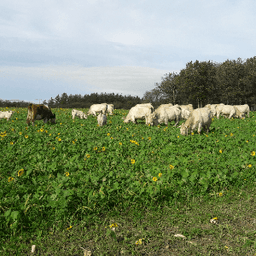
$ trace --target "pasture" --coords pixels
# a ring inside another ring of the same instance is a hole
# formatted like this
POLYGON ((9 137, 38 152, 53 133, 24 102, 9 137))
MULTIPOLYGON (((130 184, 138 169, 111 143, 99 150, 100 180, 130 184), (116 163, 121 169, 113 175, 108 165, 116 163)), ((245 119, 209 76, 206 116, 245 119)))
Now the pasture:
MULTIPOLYGON (((222 245, 220 240, 216 248, 209 241, 197 248, 191 240, 210 235, 201 226, 208 224, 207 230, 214 229, 213 234, 224 232, 221 223, 210 226, 209 221, 222 211, 210 209, 208 205, 216 205, 239 200, 236 196, 244 197, 244 203, 249 202, 256 195, 250 194, 256 183, 256 119, 252 111, 249 119, 214 119, 211 125, 209 134, 204 133, 182 136, 178 128, 173 127, 174 121, 168 125, 146 126, 142 120, 136 124, 124 124, 121 118, 129 112, 122 110, 114 110, 114 116, 107 116, 107 125, 101 127, 97 126, 97 117, 90 116, 86 119, 72 119, 71 114, 72 109, 53 109, 57 124, 45 124, 41 121, 35 121, 35 126, 26 126, 27 109, 18 108, 15 112, 9 121, 0 120, 0 147, 1 151, 0 170, 1 200, 0 239, 2 246, 0 250, 1 254, 11 255, 28 253, 33 243, 44 245, 37 252, 46 253, 49 241, 45 237, 57 235, 59 240, 65 232, 65 242, 73 233, 77 240, 80 234, 89 235, 81 244, 64 250, 59 255, 73 255, 77 252, 82 255, 80 247, 87 246, 98 255, 119 255, 117 251, 123 255, 156 255, 161 250, 168 255, 175 255, 199 253, 212 252, 218 255, 236 255, 235 247, 242 248, 237 252, 253 256, 256 248, 255 237, 255 223, 249 235, 241 235, 245 240, 239 238, 234 245, 222 245), (163 240, 152 237, 157 228, 149 232, 149 226, 154 226, 157 222, 163 228, 167 225, 164 221, 171 212, 172 216, 170 222, 174 229, 169 234, 171 238, 163 240), (201 211, 202 218, 198 218, 199 227, 191 226, 186 230, 182 222, 189 222, 188 207, 195 213, 201 211), (129 232, 129 221, 127 215, 140 225, 148 223, 148 230, 136 231, 132 236, 129 232), (172 237, 176 233, 183 233, 191 243, 172 237), (165 215, 164 220, 154 220, 153 216, 160 218, 165 215), (111 243, 115 249, 111 251, 111 243)), ((54 252, 55 244, 50 246, 54 252)))

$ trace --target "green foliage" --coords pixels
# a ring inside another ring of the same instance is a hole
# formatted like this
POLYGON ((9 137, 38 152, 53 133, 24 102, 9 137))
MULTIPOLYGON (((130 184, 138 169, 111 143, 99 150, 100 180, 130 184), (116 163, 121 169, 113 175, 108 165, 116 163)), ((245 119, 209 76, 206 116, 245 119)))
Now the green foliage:
MULTIPOLYGON (((0 194, 1 198, 0 237, 7 236, 27 230, 37 230, 39 226, 50 227, 57 225, 64 225, 74 219, 90 219, 97 215, 115 207, 125 208, 134 204, 147 206, 160 204, 165 201, 171 204, 176 200, 180 200, 219 193, 231 188, 240 187, 255 181, 256 156, 251 152, 256 151, 255 144, 254 128, 256 120, 253 115, 250 119, 241 120, 223 119, 213 121, 209 135, 196 133, 191 136, 181 136, 178 129, 171 126, 167 127, 161 125, 156 127, 145 126, 143 121, 136 125, 122 123, 121 117, 128 111, 114 110, 114 116, 108 116, 107 126, 98 127, 96 117, 89 116, 87 120, 71 119, 71 109, 64 109, 52 110, 57 116, 57 125, 44 124, 40 121, 36 121, 35 126, 25 127, 26 109, 18 109, 9 122, 1 119, 1 142, 0 147, 2 154, 0 161, 1 189, 0 194)), ((199 234, 201 230, 195 230, 190 235, 199 234)))

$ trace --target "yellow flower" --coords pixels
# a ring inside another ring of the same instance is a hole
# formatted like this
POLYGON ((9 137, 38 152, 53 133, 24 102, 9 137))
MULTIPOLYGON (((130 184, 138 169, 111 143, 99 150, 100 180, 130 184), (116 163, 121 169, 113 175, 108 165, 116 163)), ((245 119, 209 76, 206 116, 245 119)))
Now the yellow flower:
POLYGON ((160 128, 160 125, 156 126, 159 128, 160 128))
POLYGON ((58 138, 58 141, 61 141, 61 138, 58 138))
POLYGON ((10 182, 14 180, 14 178, 13 177, 9 177, 8 180, 8 182, 10 182))
POLYGON ((122 145, 121 141, 120 143, 119 141, 119 145, 122 145))
POLYGON ((75 141, 72 141, 73 144, 75 144, 75 141))
POLYGON ((212 218, 215 220, 218 220, 218 218, 216 217, 212 218))
POLYGON ((49 131, 45 130, 46 133, 49 133, 47 132, 49 131))
POLYGON ((131 159, 131 163, 134 164, 135 164, 135 159, 131 159))
POLYGON ((219 140, 216 140, 216 142, 219 142, 219 140))
POLYGON ((89 158, 90 156, 90 154, 86 154, 86 157, 89 158))
POLYGON ((250 164, 247 166, 250 168, 253 166, 250 164))
POLYGON ((19 132, 19 135, 22 135, 22 132, 19 132))
POLYGON ((248 141, 247 139, 246 143, 250 142, 248 141))
POLYGON ((148 137, 148 140, 151 140, 151 137, 148 137))
POLYGON ((71 226, 66 229, 69 230, 73 227, 71 226))
POLYGON ((141 138, 144 139, 144 137, 141 138))
POLYGON ((191 135, 194 135, 194 132, 192 132, 191 135))
POLYGON ((130 129, 126 128, 128 132, 128 130, 130 129))
POLYGON ((14 128, 12 128, 11 131, 14 131, 14 128))
POLYGON ((24 169, 20 169, 18 172, 18 177, 19 177, 24 174, 24 169))
POLYGON ((45 130, 42 128, 39 130, 42 132, 45 130))
POLYGON ((207 137, 208 137, 207 133, 206 136, 207 137))
POLYGON ((113 139, 113 137, 109 137, 112 139, 113 139))
POLYGON ((51 136, 51 133, 48 135, 51 136))
POLYGON ((175 168, 174 167, 173 165, 169 165, 169 167, 171 170, 175 168))
POLYGON ((212 118, 212 121, 214 121, 214 118, 212 118))
POLYGON ((221 191, 219 194, 220 197, 224 195, 223 194, 221 191))
POLYGON ((77 141, 77 139, 74 140, 77 141))
POLYGON ((26 140, 28 137, 28 135, 25 135, 26 140))
POLYGON ((179 136, 176 137, 179 138, 179 136))
POLYGON ((57 134, 60 135, 60 133, 57 134))
POLYGON ((159 173, 158 176, 161 177, 162 175, 162 173, 159 173))
POLYGON ((222 150, 219 150, 219 153, 222 153, 222 150))
POLYGON ((156 182, 157 181, 157 177, 153 177, 152 180, 156 182))
POLYGON ((137 245, 142 244, 142 239, 140 239, 134 243, 137 245))
POLYGON ((97 149, 97 147, 94 147, 95 152, 97 149))
POLYGON ((55 147, 51 148, 54 150, 55 150, 55 147))
POLYGON ((118 224, 116 223, 112 223, 114 224, 109 225, 110 228, 117 227, 118 227, 118 224))
POLYGON ((59 124, 62 125, 62 123, 59 124))
POLYGON ((105 147, 102 147, 102 151, 105 151, 105 147))
POLYGON ((256 152, 255 154, 255 151, 252 151, 251 154, 253 156, 255 156, 256 152))
POLYGON ((11 142, 9 143, 12 145, 15 143, 11 142))
POLYGON ((68 178, 69 175, 69 172, 65 172, 65 174, 68 178))
POLYGON ((110 133, 107 133, 107 136, 110 136, 110 133))
POLYGON ((233 136, 233 133, 231 133, 230 136, 233 136))

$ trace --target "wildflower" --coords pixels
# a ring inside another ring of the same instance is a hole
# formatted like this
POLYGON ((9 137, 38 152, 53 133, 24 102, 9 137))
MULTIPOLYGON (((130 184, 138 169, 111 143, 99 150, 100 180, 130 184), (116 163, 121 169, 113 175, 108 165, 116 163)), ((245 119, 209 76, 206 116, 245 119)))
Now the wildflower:
POLYGON ((225 135, 226 138, 228 135, 225 135))
POLYGON ((109 137, 112 139, 113 139, 113 137, 109 137))
POLYGON ((75 144, 75 141, 72 141, 73 144, 75 144))
POLYGON ((68 178, 69 175, 69 172, 65 172, 65 174, 68 178))
POLYGON ((222 150, 219 150, 219 153, 222 153, 222 150))
POLYGON ((15 143, 11 142, 9 143, 12 145, 15 143))
POLYGON ((253 166, 250 164, 247 166, 250 168, 253 166))
POLYGON ((219 142, 219 140, 216 140, 216 142, 219 142))
POLYGON ((251 154, 253 156, 255 156, 256 152, 255 154, 255 151, 252 151, 251 154))
POLYGON ((246 143, 250 142, 248 141, 247 139, 246 143))
POLYGON ((157 181, 157 177, 153 177, 152 180, 156 182, 157 181))
POLYGON ((28 137, 28 135, 25 135, 26 140, 28 137))
POLYGON ((223 194, 221 191, 219 194, 220 197, 224 195, 223 194))
POLYGON ((95 152, 97 149, 97 147, 94 147, 95 152))
POLYGON ((148 140, 151 140, 151 137, 148 137, 148 140))
POLYGON ((110 136, 110 133, 107 133, 107 136, 110 136))
POLYGON ((66 229, 69 230, 73 227, 71 226, 66 229))
POLYGON ((102 147, 102 151, 105 151, 105 147, 102 147))
POLYGON ((216 217, 212 218, 215 220, 218 220, 218 218, 216 217))
POLYGON ((137 245, 142 244, 142 239, 140 239, 134 243, 137 245))
POLYGON ((253 137, 255 136, 254 134, 253 137))
POLYGON ((159 128, 160 128, 160 125, 156 126, 159 128))
POLYGON ((208 137, 208 135, 205 136, 208 137))
POLYGON ((131 163, 134 164, 135 164, 135 159, 131 159, 131 163))
POLYGON ((61 138, 58 138, 58 141, 61 141, 61 138))
POLYGON ((128 132, 128 130, 130 129, 126 128, 128 132))
POLYGON ((12 128, 11 131, 14 131, 14 128, 12 128))
POLYGON ((42 132, 45 130, 42 128, 39 130, 42 132))
POLYGON ((90 154, 86 154, 86 157, 89 158, 90 156, 90 154))
POLYGON ((77 141, 77 139, 74 140, 77 141))
POLYGON ((51 136, 51 133, 48 135, 51 136))
POLYGON ((22 132, 19 132, 19 135, 22 135, 22 132))
POLYGON ((162 175, 162 173, 159 173, 158 176, 161 177, 162 175))
POLYGON ((49 131, 45 130, 46 133, 49 133, 47 132, 49 131))
POLYGON ((179 136, 176 137, 179 138, 179 136))
POLYGON ((141 138, 144 139, 144 137, 141 138))
POLYGON ((24 169, 20 169, 18 172, 18 177, 22 176, 24 173, 24 169))
POLYGON ((233 136, 233 133, 231 133, 230 136, 233 136))
POLYGON ((57 134, 60 135, 60 133, 57 134))
POLYGON ((147 125, 150 127, 150 124, 147 125))
POLYGON ((8 182, 10 182, 14 180, 14 178, 13 177, 9 177, 8 180, 8 182))
POLYGON ((119 141, 119 145, 122 145, 121 141, 120 143, 119 141))
POLYGON ((229 249, 227 248, 229 247, 225 246, 226 249, 229 249))
POLYGON ((116 223, 112 223, 114 224, 109 225, 110 228, 117 227, 118 227, 118 224, 116 223))
POLYGON ((59 124, 62 125, 62 123, 59 124))
POLYGON ((150 152, 153 154, 154 154, 154 151, 150 152))
POLYGON ((109 124, 112 124, 112 121, 110 119, 109 124))
POLYGON ((173 165, 169 165, 169 167, 171 170, 175 168, 174 167, 173 165))
POLYGON ((214 121, 214 118, 212 118, 212 121, 214 121))
POLYGON ((194 132, 192 132, 191 135, 194 135, 194 132))
POLYGON ((51 148, 54 150, 55 150, 55 147, 51 148))

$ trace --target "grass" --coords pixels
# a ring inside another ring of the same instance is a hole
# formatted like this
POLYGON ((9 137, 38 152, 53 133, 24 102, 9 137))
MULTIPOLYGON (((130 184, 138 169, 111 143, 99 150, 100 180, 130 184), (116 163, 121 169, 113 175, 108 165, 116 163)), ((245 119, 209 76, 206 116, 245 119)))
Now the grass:
POLYGON ((2 157, 0 161, 1 208, 0 225, 0 255, 29 255, 32 244, 36 245, 35 255, 85 255, 83 248, 95 255, 256 255, 255 174, 256 164, 255 157, 255 119, 252 112, 250 118, 243 120, 232 120, 222 119, 213 121, 209 134, 181 136, 177 128, 163 126, 149 127, 142 124, 123 124, 121 118, 128 111, 116 110, 113 117, 108 116, 108 125, 98 128, 95 117, 90 117, 86 120, 71 120, 71 110, 52 110, 57 116, 57 125, 44 124, 38 121, 34 127, 25 125, 26 109, 17 109, 11 121, 1 120, 1 143, 2 157), (217 217, 217 224, 209 223, 213 217, 217 217), (185 239, 173 236, 176 234, 184 235, 185 239))

